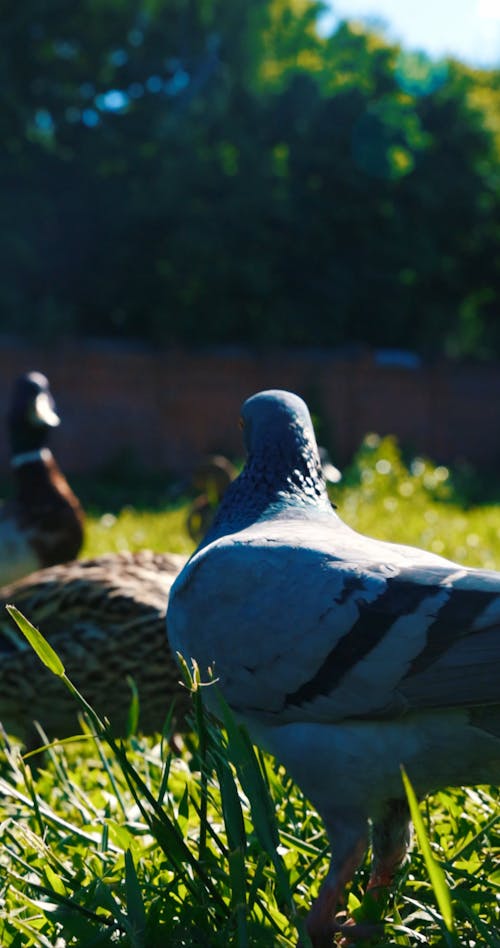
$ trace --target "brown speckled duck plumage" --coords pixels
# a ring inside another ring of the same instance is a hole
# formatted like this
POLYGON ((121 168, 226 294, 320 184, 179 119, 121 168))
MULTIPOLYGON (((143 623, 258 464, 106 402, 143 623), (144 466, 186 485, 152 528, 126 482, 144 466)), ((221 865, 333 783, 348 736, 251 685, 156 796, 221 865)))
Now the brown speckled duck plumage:
POLYGON ((43 666, 6 611, 5 605, 12 602, 45 636, 63 661, 68 676, 99 713, 109 718, 117 732, 123 732, 131 699, 127 676, 132 676, 138 689, 140 704, 139 729, 146 733, 161 731, 172 700, 176 698, 176 717, 180 719, 188 706, 187 693, 179 684, 179 671, 170 652, 165 631, 165 617, 171 585, 186 561, 186 557, 174 554, 158 554, 146 550, 136 553, 122 552, 47 568, 0 589, 0 720, 6 732, 33 744, 33 720, 38 720, 50 737, 62 737, 79 732, 77 717, 79 708, 62 682, 43 666))

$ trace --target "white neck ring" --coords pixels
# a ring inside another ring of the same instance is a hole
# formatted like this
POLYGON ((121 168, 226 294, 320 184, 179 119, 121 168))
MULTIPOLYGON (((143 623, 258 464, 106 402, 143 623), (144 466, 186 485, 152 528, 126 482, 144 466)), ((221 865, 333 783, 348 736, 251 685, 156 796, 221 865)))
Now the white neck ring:
POLYGON ((51 450, 45 447, 40 449, 30 451, 22 452, 12 456, 10 460, 10 464, 12 468, 18 468, 26 464, 41 461, 46 462, 50 460, 52 456, 51 450))

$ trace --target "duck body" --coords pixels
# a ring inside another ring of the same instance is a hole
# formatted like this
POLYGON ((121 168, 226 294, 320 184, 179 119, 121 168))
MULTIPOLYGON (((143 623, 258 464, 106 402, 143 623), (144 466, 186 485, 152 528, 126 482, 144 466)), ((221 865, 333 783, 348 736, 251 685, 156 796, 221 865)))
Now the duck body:
POLYGON ((342 904, 344 888, 367 849, 369 822, 372 826, 372 887, 390 881, 406 854, 411 832, 400 768, 403 763, 419 796, 445 786, 500 782, 500 573, 469 569, 426 551, 363 537, 344 524, 329 505, 309 415, 302 400, 291 394, 271 390, 246 401, 242 413, 248 456, 247 466, 224 497, 212 530, 188 563, 172 588, 167 618, 172 649, 197 660, 204 681, 212 674, 233 711, 246 725, 254 740, 281 760, 322 816, 333 848, 330 871, 307 921, 314 946, 332 945, 336 908, 342 904))
POLYGON ((84 534, 84 516, 81 506, 48 448, 43 448, 38 452, 14 456, 15 461, 20 457, 20 463, 14 468, 15 496, 0 508, 0 583, 11 582, 36 570, 74 559, 82 546, 84 534))
POLYGON ((146 550, 136 553, 110 554, 93 559, 76 561, 45 569, 0 589, 0 719, 6 732, 31 743, 34 733, 32 723, 36 719, 50 737, 63 737, 79 732, 77 717, 80 709, 62 682, 42 665, 1 604, 13 603, 44 635, 62 660, 68 676, 99 714, 108 717, 117 733, 124 733, 131 696, 127 676, 133 677, 139 693, 141 729, 147 733, 162 730, 171 700, 177 696, 181 707, 185 692, 179 684, 179 672, 169 650, 164 633, 166 607, 171 585, 187 558, 173 554, 157 554, 146 550))
POLYGON ((79 502, 57 464, 47 444, 50 430, 59 424, 47 379, 41 373, 33 372, 20 377, 15 384, 8 419, 14 492, 13 497, 0 507, 0 583, 8 583, 41 568, 74 559, 81 548, 84 534, 84 514, 79 502))

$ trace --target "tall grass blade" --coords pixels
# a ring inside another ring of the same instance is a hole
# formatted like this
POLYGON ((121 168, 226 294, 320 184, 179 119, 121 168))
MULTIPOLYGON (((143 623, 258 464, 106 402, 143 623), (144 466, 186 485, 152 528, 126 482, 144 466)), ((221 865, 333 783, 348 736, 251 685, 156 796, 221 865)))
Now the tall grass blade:
POLYGON ((402 777, 413 823, 436 899, 440 911, 446 928, 450 934, 454 934, 454 925, 453 912, 450 894, 443 869, 437 862, 432 853, 427 835, 421 815, 417 799, 411 783, 403 766, 401 766, 402 777))
POLYGON ((125 882, 127 907, 129 920, 131 924, 133 933, 132 939, 134 948, 143 948, 145 945, 144 936, 146 928, 146 912, 142 895, 131 851, 127 850, 125 854, 125 882))
POLYGON ((129 675, 126 680, 130 688, 132 697, 130 703, 127 716, 126 731, 126 736, 130 737, 136 734, 138 729, 140 712, 140 705, 138 689, 133 677, 129 675))
POLYGON ((62 678, 65 674, 65 667, 57 654, 47 641, 39 630, 35 628, 29 620, 12 604, 7 604, 6 609, 30 644, 43 664, 58 677, 62 678))
POLYGON ((246 836, 242 808, 236 784, 230 767, 222 758, 216 756, 215 761, 217 777, 221 794, 222 809, 229 847, 231 851, 239 849, 244 853, 246 846, 246 836))

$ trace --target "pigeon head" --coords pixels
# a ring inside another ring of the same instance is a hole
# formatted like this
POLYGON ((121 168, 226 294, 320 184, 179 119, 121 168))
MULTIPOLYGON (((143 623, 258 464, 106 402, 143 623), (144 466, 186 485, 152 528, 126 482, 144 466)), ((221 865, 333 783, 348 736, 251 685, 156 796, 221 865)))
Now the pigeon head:
POLYGON ((296 467, 311 475, 314 480, 322 480, 320 460, 311 419, 307 406, 300 397, 290 392, 278 390, 268 390, 252 396, 244 402, 241 412, 241 423, 249 462, 258 457, 264 460, 267 466, 272 465, 276 473, 285 474, 287 478, 293 476, 296 467))
POLYGON ((278 390, 259 392, 245 401, 241 411, 241 423, 247 455, 247 462, 241 474, 229 487, 222 501, 212 527, 202 545, 228 532, 241 529, 258 520, 274 516, 294 516, 298 510, 309 515, 324 514, 333 515, 327 492, 310 414, 304 401, 294 393, 278 390))
POLYGON ((50 429, 59 425, 60 420, 55 410, 55 406, 48 380, 42 373, 33 371, 22 375, 15 380, 14 384, 7 419, 12 453, 16 453, 33 450, 38 450, 46 445, 50 429))

